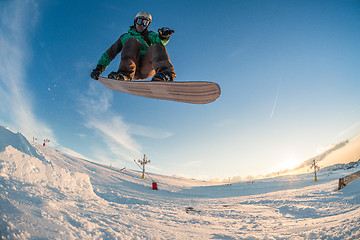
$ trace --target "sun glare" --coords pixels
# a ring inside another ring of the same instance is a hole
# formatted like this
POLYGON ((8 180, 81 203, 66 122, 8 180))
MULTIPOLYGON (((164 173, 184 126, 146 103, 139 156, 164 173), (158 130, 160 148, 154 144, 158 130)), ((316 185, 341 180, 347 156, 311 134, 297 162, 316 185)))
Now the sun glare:
POLYGON ((293 169, 298 166, 301 162, 300 161, 293 157, 290 157, 288 158, 278 166, 278 169, 281 170, 289 170, 293 169))

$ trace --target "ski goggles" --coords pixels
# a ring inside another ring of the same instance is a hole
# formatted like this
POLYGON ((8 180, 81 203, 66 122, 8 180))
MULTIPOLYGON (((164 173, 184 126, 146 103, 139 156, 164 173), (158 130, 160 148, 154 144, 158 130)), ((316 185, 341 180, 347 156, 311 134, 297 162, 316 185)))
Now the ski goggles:
POLYGON ((138 18, 136 21, 137 26, 138 25, 142 25, 146 27, 148 27, 150 25, 150 21, 147 19, 142 18, 138 18))

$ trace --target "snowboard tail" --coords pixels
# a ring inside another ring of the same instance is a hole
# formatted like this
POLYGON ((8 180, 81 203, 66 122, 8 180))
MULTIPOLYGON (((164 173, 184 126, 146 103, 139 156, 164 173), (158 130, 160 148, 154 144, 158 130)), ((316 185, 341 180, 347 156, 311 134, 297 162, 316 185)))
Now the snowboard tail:
POLYGON ((113 90, 130 94, 143 97, 166 100, 188 103, 197 104, 204 104, 212 102, 216 100, 220 96, 221 92, 220 88, 218 84, 213 82, 199 81, 179 81, 169 82, 147 81, 122 81, 100 77, 99 76, 99 81, 107 88, 113 90))

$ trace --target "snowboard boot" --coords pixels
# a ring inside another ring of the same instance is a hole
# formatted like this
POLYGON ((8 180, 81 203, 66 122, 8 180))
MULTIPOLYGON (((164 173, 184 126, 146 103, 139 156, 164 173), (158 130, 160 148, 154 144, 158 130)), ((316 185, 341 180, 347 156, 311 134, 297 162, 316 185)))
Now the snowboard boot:
POLYGON ((152 81, 167 81, 165 82, 173 81, 174 78, 172 74, 166 73, 157 73, 153 76, 152 81))
POLYGON ((113 79, 123 81, 131 81, 131 78, 119 72, 111 72, 108 76, 109 79, 113 79))

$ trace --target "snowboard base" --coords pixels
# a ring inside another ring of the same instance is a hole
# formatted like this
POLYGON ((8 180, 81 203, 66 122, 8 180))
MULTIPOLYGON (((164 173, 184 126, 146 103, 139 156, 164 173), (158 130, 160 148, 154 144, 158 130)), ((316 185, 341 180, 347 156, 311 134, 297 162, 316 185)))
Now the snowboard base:
POLYGON ((221 90, 218 84, 213 82, 201 81, 177 81, 169 82, 147 81, 121 81, 113 79, 103 78, 105 77, 99 77, 99 81, 107 88, 113 90, 130 94, 143 97, 173 101, 196 104, 204 104, 212 102, 216 100, 221 95, 221 90))

